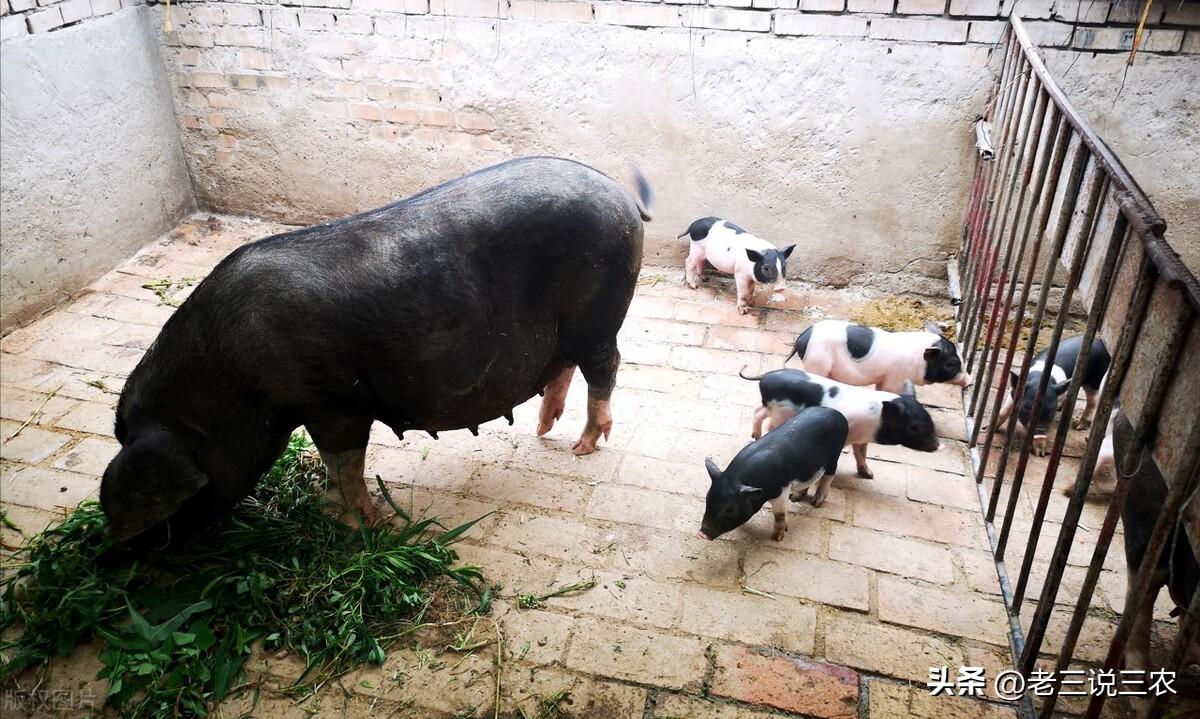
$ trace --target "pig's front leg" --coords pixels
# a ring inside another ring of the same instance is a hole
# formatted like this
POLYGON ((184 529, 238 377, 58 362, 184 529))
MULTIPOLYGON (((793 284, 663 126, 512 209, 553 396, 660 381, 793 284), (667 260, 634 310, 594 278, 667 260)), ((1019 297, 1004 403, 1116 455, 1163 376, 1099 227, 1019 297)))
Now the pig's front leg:
POLYGON ((857 475, 862 478, 873 479, 873 475, 867 463, 867 443, 861 444, 852 444, 852 450, 856 463, 857 475))
POLYGON ((996 432, 1006 432, 1007 428, 1006 423, 1014 408, 1015 404, 1011 396, 1006 395, 996 419, 996 432))
POLYGON ((565 403, 573 374, 575 370, 575 365, 571 364, 564 368, 545 385, 543 397, 539 413, 539 421, 537 431, 537 436, 541 437, 551 430, 553 425, 562 415, 565 407, 565 403))
POLYGON ((737 309, 740 314, 748 314, 750 305, 752 301, 755 288, 755 281, 752 274, 740 275, 736 277, 737 299, 737 309))
POLYGON ((339 519, 345 524, 356 529, 361 521, 368 527, 380 522, 381 515, 374 505, 367 491, 364 479, 365 447, 334 453, 321 452, 321 457, 331 477, 327 494, 329 501, 344 508, 339 519))
POLYGON ((782 541, 787 532, 787 523, 786 519, 787 499, 782 492, 779 497, 769 500, 773 511, 774 525, 772 539, 777 542, 782 541))
POLYGON ((691 289, 697 289, 701 276, 705 259, 705 254, 702 245, 696 242, 693 242, 690 249, 689 254, 685 262, 685 282, 691 289))
POLYGON ((1076 420, 1073 426, 1075 430, 1085 430, 1091 427, 1097 407, 1098 393, 1086 387, 1082 387, 1085 397, 1085 406, 1082 414, 1078 420, 1076 420))

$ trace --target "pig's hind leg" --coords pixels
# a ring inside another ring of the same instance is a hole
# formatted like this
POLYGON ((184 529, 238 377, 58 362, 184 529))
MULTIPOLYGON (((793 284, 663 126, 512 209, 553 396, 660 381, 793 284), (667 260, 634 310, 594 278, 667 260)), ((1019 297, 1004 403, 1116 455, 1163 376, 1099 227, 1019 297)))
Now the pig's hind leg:
POLYGON ((853 444, 852 449, 856 464, 857 476, 862 478, 873 479, 873 474, 867 463, 867 442, 860 444, 853 444))
POLYGON ((600 437, 608 438, 611 431, 613 422, 611 414, 610 399, 615 383, 620 357, 616 347, 615 338, 611 341, 595 348, 588 357, 579 362, 579 367, 588 385, 587 416, 585 427, 579 439, 573 447, 573 452, 577 455, 589 454, 595 451, 600 437))
POLYGON ((1098 401, 1098 391, 1090 389, 1089 387, 1084 386, 1082 387, 1085 397, 1085 406, 1081 416, 1077 419, 1073 425, 1074 429, 1079 430, 1085 430, 1091 427, 1097 407, 1098 401))
POLYGON ((541 437, 551 430, 555 422, 562 416, 571 381, 576 368, 575 364, 567 364, 562 369, 555 372, 544 388, 542 401, 539 413, 539 421, 537 429, 537 436, 541 437))
POLYGON ((836 474, 838 463, 840 456, 840 447, 833 451, 833 452, 824 469, 824 473, 819 480, 817 489, 812 502, 814 507, 821 507, 824 503, 836 474))
POLYGON ((374 505, 367 490, 364 478, 366 448, 372 420, 368 418, 340 418, 305 422, 305 426, 313 439, 330 476, 327 495, 331 503, 341 507, 340 521, 353 528, 373 525, 381 521, 381 513, 374 505))

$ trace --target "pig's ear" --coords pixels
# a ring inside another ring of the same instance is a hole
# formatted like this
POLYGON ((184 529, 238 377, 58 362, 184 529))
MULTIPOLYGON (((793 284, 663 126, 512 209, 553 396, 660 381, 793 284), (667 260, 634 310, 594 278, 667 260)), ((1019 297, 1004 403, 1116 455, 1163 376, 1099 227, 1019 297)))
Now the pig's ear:
POLYGON ((756 497, 762 495, 764 489, 757 487, 743 485, 738 487, 740 494, 749 497, 756 497))
POLYGON ((1010 390, 1015 392, 1020 376, 1018 371, 1014 370, 1010 370, 1010 377, 1011 381, 1010 386, 1010 390))
POLYGON ((899 395, 913 399, 916 399, 915 387, 912 381, 906 379, 903 384, 899 395))
POLYGON ((757 264, 763 262, 763 255, 755 250, 750 249, 746 249, 745 251, 749 259, 753 262, 757 264))
POLYGON ((925 331, 940 335, 942 334, 941 329, 937 324, 931 321, 926 320, 923 325, 925 331))
POLYGON ((722 472, 713 461, 711 458, 705 458, 705 466, 711 479, 714 483, 720 479, 722 472))
POLYGON ((925 348, 923 356, 926 361, 937 361, 942 355, 942 349, 936 346, 925 348))
POLYGON ((785 258, 790 257, 790 255, 795 248, 795 244, 787 247, 782 250, 782 253, 785 258))

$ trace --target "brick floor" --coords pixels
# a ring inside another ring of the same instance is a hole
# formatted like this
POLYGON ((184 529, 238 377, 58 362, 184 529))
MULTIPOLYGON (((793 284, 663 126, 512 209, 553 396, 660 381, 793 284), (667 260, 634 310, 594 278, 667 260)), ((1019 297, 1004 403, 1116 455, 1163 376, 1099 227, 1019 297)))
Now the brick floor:
MULTIPOLYGON (((647 268, 619 340, 623 361, 613 402, 614 434, 594 455, 578 458, 568 451, 583 423, 584 387, 577 376, 562 419, 545 439, 534 437, 538 398, 517 409, 514 427, 501 420, 484 424, 478 438, 465 431, 444 433, 437 442, 417 431, 400 440, 382 426, 373 431, 367 470, 384 478, 397 500, 457 523, 496 510, 459 544, 462 561, 480 565, 500 587, 494 616, 506 639, 501 707, 507 716, 566 690, 568 716, 745 719, 770 716, 1011 717, 1010 706, 962 697, 930 697, 923 686, 931 667, 976 663, 998 670, 1007 660, 1007 632, 972 479, 966 478, 960 391, 948 386, 919 387, 918 396, 932 408, 944 447, 934 454, 871 445, 874 480, 855 479, 848 454, 824 508, 793 505, 785 541, 772 543, 769 510, 714 543, 695 537, 708 485, 704 456, 724 466, 748 440, 756 387, 735 375, 779 367, 795 333, 822 316, 846 316, 860 295, 797 285, 783 309, 736 313, 731 285, 711 279, 695 292, 682 286, 680 268, 647 268), (595 588, 550 600, 541 609, 516 610, 515 597, 594 577, 595 588)), ((114 452, 113 409, 124 379, 173 308, 141 285, 153 280, 197 277, 238 244, 284 229, 267 223, 227 218, 214 225, 198 216, 103 277, 67 305, 0 340, 0 415, 4 416, 0 494, 7 517, 35 532, 57 509, 96 495, 103 466, 114 452)), ((404 649, 381 667, 363 669, 300 706, 266 688, 258 712, 274 705, 287 716, 327 712, 422 717, 491 716, 494 692, 492 655, 456 656, 439 671, 404 649)), ((1094 604, 1101 613, 1085 626, 1083 648, 1089 658, 1124 594, 1119 551, 1114 551, 1094 604)), ((254 674, 287 682, 300 668, 287 658, 256 657, 254 674)), ((1073 555, 1060 604, 1065 610, 1086 562, 1073 555)), ((1037 486, 1024 490, 1016 510, 1026 532, 1037 486)), ((1097 501, 1081 522, 1096 530, 1105 505, 1097 501)), ((1035 583, 1043 576, 1050 538, 1035 565, 1035 583)), ((1048 641, 1061 641, 1063 623, 1056 614, 1048 641)), ((1063 507, 1056 494, 1050 505, 1052 523, 1063 507)))

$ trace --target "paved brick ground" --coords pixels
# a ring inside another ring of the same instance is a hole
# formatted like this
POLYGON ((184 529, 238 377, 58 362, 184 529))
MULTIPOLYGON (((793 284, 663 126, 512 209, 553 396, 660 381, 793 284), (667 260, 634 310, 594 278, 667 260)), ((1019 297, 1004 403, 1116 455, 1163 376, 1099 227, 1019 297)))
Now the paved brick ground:
MULTIPOLYGON (((933 408, 944 443, 936 455, 873 445, 874 480, 855 479, 848 454, 825 506, 793 505, 786 540, 772 543, 769 511, 717 542, 696 538, 707 482, 702 460, 711 455, 722 467, 748 439, 757 388, 734 374, 778 367, 793 336, 818 317, 844 316, 862 298, 850 293, 798 288, 783 305, 738 316, 728 284, 712 280, 696 292, 682 287, 678 268, 646 268, 620 340, 624 360, 613 401, 615 425, 611 440, 593 455, 577 459, 568 450, 583 424, 584 384, 577 375, 565 415, 545 439, 534 438, 538 398, 517 409, 515 427, 501 420, 482 427, 478 439, 465 432, 444 433, 438 442, 416 432, 403 442, 378 426, 367 464, 419 511, 433 512, 452 522, 498 510, 469 535, 459 552, 504 586, 495 616, 505 641, 501 706, 509 714, 567 689, 569 715, 595 717, 1002 717, 1013 710, 992 701, 929 696, 923 686, 931 666, 983 665, 993 672, 1007 665, 1007 631, 972 480, 965 477, 960 398, 952 387, 922 387, 918 396, 933 408), (544 609, 516 610, 514 596, 593 576, 600 583, 590 591, 551 600, 544 609)), ((196 217, 96 282, 76 300, 2 339, 2 469, 0 491, 8 517, 27 530, 39 530, 62 510, 98 493, 99 475, 118 447, 112 437, 113 409, 123 381, 189 284, 240 243, 281 229, 263 222, 196 217), (163 279, 180 281, 158 295, 141 285, 163 279)), ((440 664, 406 650, 301 703, 265 690, 254 713, 272 717, 334 712, 399 716, 493 716, 495 646, 440 664)), ((57 667, 50 685, 94 685, 95 658, 84 650, 57 667)), ((299 672, 292 658, 261 657, 253 670, 268 683, 284 684, 299 672)), ((1124 581, 1118 562, 1103 576, 1099 596, 1105 610, 1118 608, 1124 581)), ((1068 582, 1080 582, 1084 561, 1073 558, 1068 582)), ((1017 518, 1027 522, 1033 501, 1022 495, 1017 518)), ((245 696, 226 709, 249 710, 245 696)), ((1100 508, 1084 516, 1093 529, 1100 508)))

